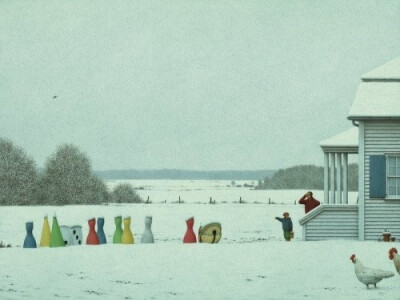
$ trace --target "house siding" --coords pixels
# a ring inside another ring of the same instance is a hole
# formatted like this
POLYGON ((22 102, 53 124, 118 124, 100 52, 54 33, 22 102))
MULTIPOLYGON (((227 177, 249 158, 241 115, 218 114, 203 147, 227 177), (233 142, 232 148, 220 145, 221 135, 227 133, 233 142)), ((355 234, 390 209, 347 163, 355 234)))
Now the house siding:
POLYGON ((366 121, 364 128, 364 188, 365 210, 364 214, 365 220, 365 240, 378 240, 382 238, 382 233, 384 229, 389 229, 394 236, 400 238, 400 200, 372 199, 370 197, 370 155, 383 155, 387 153, 394 152, 400 153, 400 120, 381 121, 366 121))
POLYGON ((337 205, 322 205, 316 209, 316 214, 304 221, 300 220, 300 224, 304 226, 303 230, 303 240, 309 241, 328 240, 343 239, 354 240, 358 240, 358 205, 337 205))

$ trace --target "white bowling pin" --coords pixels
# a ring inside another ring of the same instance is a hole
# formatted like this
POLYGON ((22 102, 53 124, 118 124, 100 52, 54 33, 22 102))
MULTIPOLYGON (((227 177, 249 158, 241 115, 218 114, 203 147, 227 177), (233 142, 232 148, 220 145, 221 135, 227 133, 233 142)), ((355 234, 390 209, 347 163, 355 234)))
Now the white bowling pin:
POLYGON ((141 243, 154 243, 154 238, 153 234, 151 230, 152 218, 152 216, 146 216, 145 219, 145 229, 141 238, 141 243))

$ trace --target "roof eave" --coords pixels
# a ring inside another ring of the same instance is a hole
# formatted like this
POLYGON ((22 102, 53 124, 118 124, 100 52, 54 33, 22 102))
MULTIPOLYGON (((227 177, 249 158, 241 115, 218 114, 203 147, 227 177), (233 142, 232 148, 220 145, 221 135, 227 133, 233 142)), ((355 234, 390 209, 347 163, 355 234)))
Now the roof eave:
POLYGON ((358 152, 358 146, 336 146, 320 145, 324 153, 340 153, 357 154, 358 152))
POLYGON ((349 120, 361 121, 368 120, 390 120, 399 119, 400 121, 400 116, 370 116, 366 115, 360 116, 354 115, 350 115, 346 118, 349 120))
POLYGON ((360 79, 364 82, 400 82, 400 79, 398 78, 381 78, 369 77, 371 78, 367 77, 364 77, 360 79))

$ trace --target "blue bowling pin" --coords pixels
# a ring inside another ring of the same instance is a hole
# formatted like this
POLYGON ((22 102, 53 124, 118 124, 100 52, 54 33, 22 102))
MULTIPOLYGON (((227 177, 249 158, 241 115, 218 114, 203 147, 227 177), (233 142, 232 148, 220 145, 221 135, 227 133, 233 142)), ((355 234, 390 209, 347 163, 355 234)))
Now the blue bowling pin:
POLYGON ((99 244, 105 244, 107 243, 106 238, 104 231, 104 217, 103 219, 102 217, 97 219, 97 233, 99 240, 99 244))
POLYGON ((35 239, 33 235, 33 222, 27 222, 26 225, 26 232, 27 234, 24 241, 23 248, 37 248, 37 244, 35 239))

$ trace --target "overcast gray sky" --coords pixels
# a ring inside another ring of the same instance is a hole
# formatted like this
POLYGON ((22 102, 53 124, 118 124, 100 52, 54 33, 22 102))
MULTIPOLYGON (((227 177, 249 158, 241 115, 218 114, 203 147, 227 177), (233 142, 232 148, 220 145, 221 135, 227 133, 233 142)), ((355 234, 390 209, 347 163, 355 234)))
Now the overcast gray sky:
POLYGON ((323 153, 318 143, 351 127, 351 122, 346 119, 362 74, 400 55, 400 1, 216 1, 128 1, 116 0, 22 1, 2 0, 0 7, 0 137, 8 138, 32 156, 40 168, 61 143, 72 143, 88 154, 95 170, 135 168, 140 169, 175 168, 209 170, 278 169, 300 164, 323 164, 323 153))

